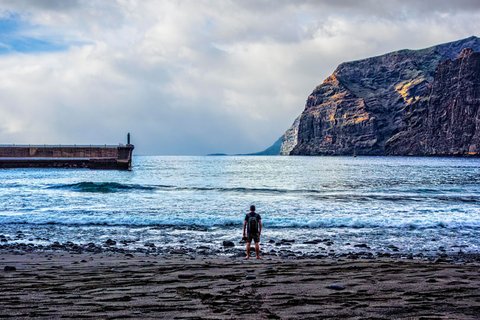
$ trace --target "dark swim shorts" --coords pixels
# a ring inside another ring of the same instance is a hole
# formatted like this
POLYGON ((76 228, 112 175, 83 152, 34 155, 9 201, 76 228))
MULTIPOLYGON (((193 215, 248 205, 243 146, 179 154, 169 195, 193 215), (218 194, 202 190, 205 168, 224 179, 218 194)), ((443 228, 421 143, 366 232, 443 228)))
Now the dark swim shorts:
POLYGON ((259 234, 250 235, 250 233, 247 238, 247 242, 249 242, 249 244, 252 240, 253 239, 255 243, 259 243, 260 239, 260 238, 259 234))

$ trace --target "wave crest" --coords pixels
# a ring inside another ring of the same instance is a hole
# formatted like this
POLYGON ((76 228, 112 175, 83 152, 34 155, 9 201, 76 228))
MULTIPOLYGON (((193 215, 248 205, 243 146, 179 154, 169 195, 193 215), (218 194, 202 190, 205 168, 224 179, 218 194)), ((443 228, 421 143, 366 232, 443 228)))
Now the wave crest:
MULTIPOLYGON (((228 217, 211 219, 205 218, 151 217, 141 217, 129 215, 123 215, 113 218, 104 216, 86 215, 73 216, 69 215, 52 216, 48 217, 40 215, 0 215, 0 224, 5 225, 14 224, 37 225, 55 225, 77 227, 101 226, 106 227, 144 227, 160 229, 166 228, 179 229, 195 229, 240 228, 242 224, 242 219, 228 217)), ((446 230, 480 230, 480 222, 473 220, 465 220, 461 218, 440 220, 440 219, 423 221, 416 219, 393 219, 389 220, 366 218, 338 218, 299 219, 279 218, 269 218, 265 223, 265 227, 269 229, 380 229, 421 230, 429 229, 446 230)))
POLYGON ((465 203, 480 203, 480 194, 445 193, 440 190, 430 190, 426 193, 423 189, 416 192, 351 192, 343 190, 326 190, 304 189, 259 188, 235 187, 208 187, 186 186, 158 185, 150 185, 128 184, 116 182, 79 182, 77 183, 55 185, 46 187, 49 189, 65 190, 77 192, 102 193, 108 193, 138 191, 188 191, 232 193, 274 194, 294 194, 306 196, 321 201, 359 201, 363 202, 378 201, 398 202, 405 201, 413 202, 434 201, 465 203))
POLYGON ((68 190, 72 191, 81 192, 104 193, 110 193, 126 191, 133 190, 153 190, 156 188, 151 186, 146 186, 135 184, 125 184, 114 182, 80 182, 78 183, 66 184, 56 185, 48 187, 50 189, 68 190))

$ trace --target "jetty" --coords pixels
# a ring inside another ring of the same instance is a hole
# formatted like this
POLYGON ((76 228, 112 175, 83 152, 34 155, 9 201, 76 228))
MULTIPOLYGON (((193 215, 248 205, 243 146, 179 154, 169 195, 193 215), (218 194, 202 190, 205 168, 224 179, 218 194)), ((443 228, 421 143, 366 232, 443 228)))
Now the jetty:
POLYGON ((130 142, 130 133, 127 136, 127 144, 111 145, 6 145, 0 145, 0 168, 78 168, 99 169, 122 170, 131 170, 132 166, 132 155, 134 147, 130 142))

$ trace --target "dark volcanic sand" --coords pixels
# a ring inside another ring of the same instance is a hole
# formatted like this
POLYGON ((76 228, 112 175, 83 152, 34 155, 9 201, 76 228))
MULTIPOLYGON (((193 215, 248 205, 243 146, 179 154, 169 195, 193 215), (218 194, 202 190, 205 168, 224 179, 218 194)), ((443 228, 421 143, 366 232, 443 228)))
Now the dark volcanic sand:
POLYGON ((461 263, 424 261, 386 258, 352 260, 336 259, 297 259, 267 258, 261 261, 224 257, 200 257, 192 259, 186 256, 150 256, 103 252, 96 254, 89 253, 73 254, 65 252, 20 254, 0 251, 0 318, 91 318, 98 319, 115 318, 216 319, 308 319, 331 318, 383 319, 387 318, 430 319, 478 319, 480 315, 480 278, 478 262, 461 263), (15 266, 17 271, 4 271, 5 266, 15 266))

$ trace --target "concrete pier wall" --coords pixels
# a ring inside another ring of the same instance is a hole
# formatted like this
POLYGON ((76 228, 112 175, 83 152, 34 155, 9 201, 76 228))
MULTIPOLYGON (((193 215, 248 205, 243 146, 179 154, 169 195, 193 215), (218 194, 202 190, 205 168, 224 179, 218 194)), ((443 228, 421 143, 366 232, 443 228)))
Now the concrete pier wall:
POLYGON ((17 145, 0 146, 0 168, 37 167, 85 168, 98 169, 110 169, 127 170, 131 169, 132 154, 134 146, 130 144, 114 146, 110 145, 98 146, 67 146, 37 145, 33 146, 17 145))
POLYGON ((8 147, 0 147, 0 157, 50 157, 77 158, 81 157, 96 158, 118 158, 118 150, 117 146, 113 147, 80 147, 46 146, 42 147, 38 146, 12 146, 8 147))

